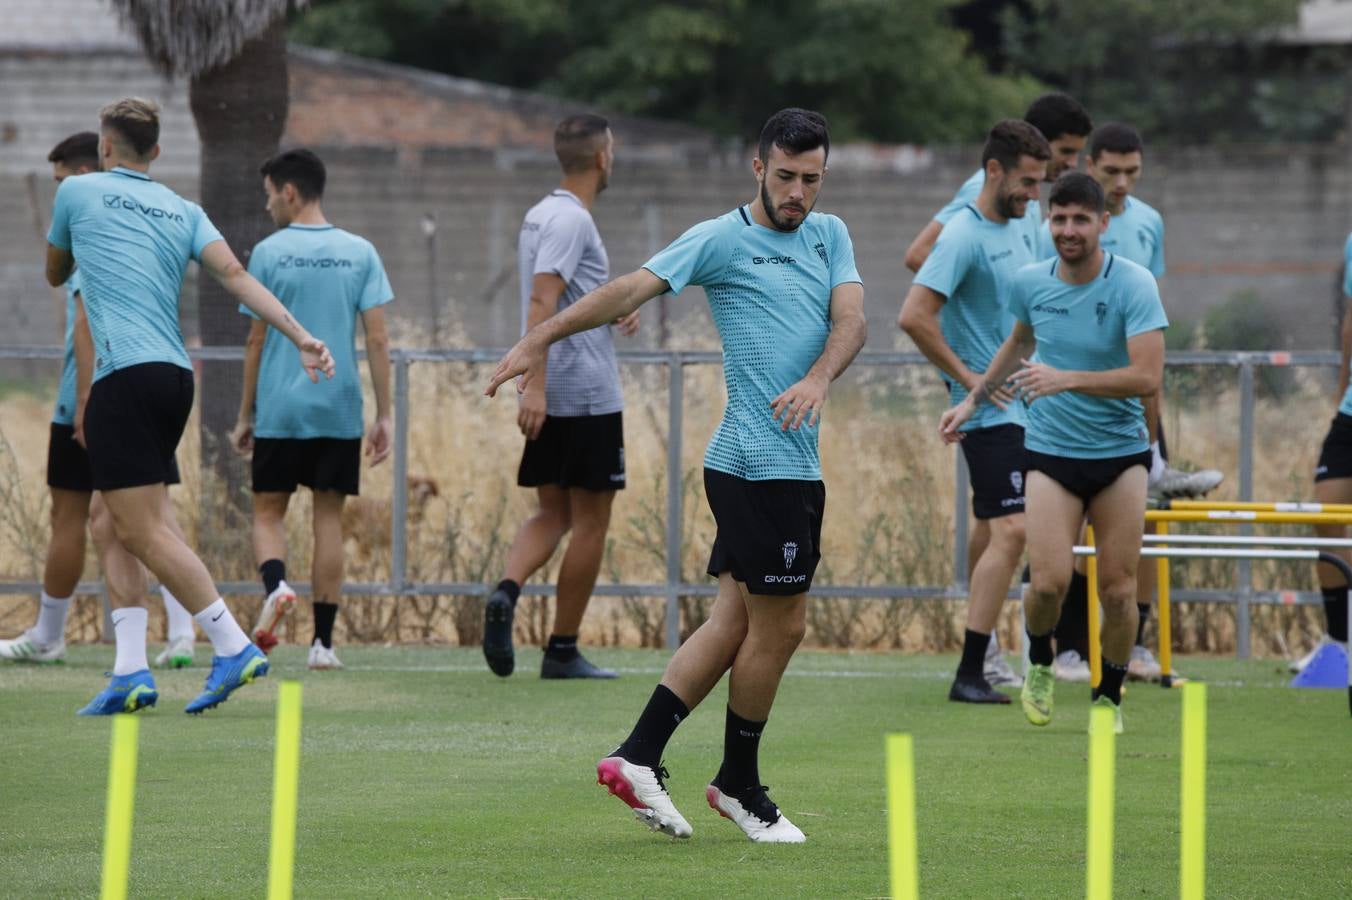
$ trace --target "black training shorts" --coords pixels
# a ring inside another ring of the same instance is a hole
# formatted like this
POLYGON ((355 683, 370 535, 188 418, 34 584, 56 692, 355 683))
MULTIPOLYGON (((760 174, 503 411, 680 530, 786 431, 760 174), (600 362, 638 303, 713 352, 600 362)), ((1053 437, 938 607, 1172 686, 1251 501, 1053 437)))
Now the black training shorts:
POLYGON ((292 493, 302 485, 314 491, 330 491, 353 496, 359 494, 361 439, 317 438, 304 439, 255 437, 251 464, 252 488, 255 493, 292 493))
POLYGON ((522 487, 536 487, 548 485, 597 491, 611 491, 625 488, 626 484, 622 412, 601 415, 564 417, 547 416, 537 438, 526 442, 518 473, 518 485, 522 487))
POLYGON ((1339 411, 1332 421, 1321 450, 1314 476, 1316 482, 1326 480, 1352 477, 1352 417, 1339 411))
POLYGON ((136 365, 117 370, 93 383, 85 414, 84 429, 94 489, 106 491, 162 483, 177 483, 179 475, 174 455, 192 408, 194 383, 192 371, 170 363, 155 362, 136 365))
POLYGON ((986 520, 1024 512, 1024 480, 1026 469, 1023 427, 1012 423, 965 431, 960 445, 968 467, 972 492, 972 507, 975 518, 986 520))
POLYGON ((792 595, 808 591, 820 558, 820 542, 825 496, 824 482, 782 479, 750 481, 705 467, 704 480, 707 499, 718 528, 707 571, 713 577, 728 571, 753 594, 792 595))
POLYGON ((1087 505, 1093 497, 1112 484, 1127 470, 1139 464, 1149 473, 1152 460, 1150 450, 1124 456, 1092 459, 1074 458, 1043 454, 1027 450, 1028 472, 1039 471, 1051 478, 1087 505))

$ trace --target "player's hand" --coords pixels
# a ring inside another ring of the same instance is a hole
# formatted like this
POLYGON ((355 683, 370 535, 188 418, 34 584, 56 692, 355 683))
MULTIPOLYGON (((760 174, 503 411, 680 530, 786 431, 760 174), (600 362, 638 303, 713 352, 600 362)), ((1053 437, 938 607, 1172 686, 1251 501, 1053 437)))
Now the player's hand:
MULTIPOLYGON (((1008 405, 1016 399, 1016 395, 1009 383, 1007 382, 989 391, 985 399, 993 405, 1002 410, 1006 409, 1008 405)), ((973 375, 972 379, 965 386, 969 394, 976 393, 983 382, 983 375, 973 375)))
POLYGON ((485 396, 494 397, 498 388, 507 381, 518 376, 522 376, 517 383, 518 394, 524 394, 528 386, 543 372, 546 361, 547 346, 529 332, 508 351, 499 363, 485 391, 485 396))
POLYGON ((964 400, 955 406, 948 409, 942 414, 939 425, 939 434, 943 441, 950 444, 962 440, 963 436, 959 429, 965 422, 969 420, 975 411, 974 394, 970 394, 964 400))
POLYGON ((252 420, 240 418, 232 430, 229 437, 231 447, 241 456, 249 456, 254 448, 254 432, 252 420))
POLYGON ((532 441, 538 438, 547 414, 547 398, 544 386, 537 381, 532 383, 530 387, 522 393, 519 399, 518 425, 522 433, 527 439, 532 441))
POLYGON ((72 439, 82 448, 87 450, 86 441, 84 433, 84 423, 86 407, 85 398, 78 398, 73 418, 73 432, 72 439))
POLYGON ((612 322, 622 336, 627 337, 634 335, 638 331, 639 325, 639 311, 637 309, 627 315, 619 317, 612 322))
POLYGON ((1036 363, 1022 358, 1023 367, 1010 378, 1010 382, 1016 391, 1022 395, 1026 401, 1030 403, 1039 398, 1054 395, 1070 388, 1069 380, 1066 373, 1041 363, 1036 363))
POLYGON ((367 433, 365 452, 369 466, 375 466, 388 457, 391 451, 393 442, 392 438, 393 430, 392 422, 389 416, 375 418, 367 433))
POLYGON ((320 372, 327 378, 332 378, 335 373, 335 364, 331 354, 324 342, 310 335, 308 335, 297 344, 301 357, 301 363, 312 383, 318 383, 320 372))
POLYGON ((826 398, 829 381, 809 375, 787 389, 771 401, 770 405, 773 411, 773 418, 781 422, 781 431, 798 430, 806 416, 808 428, 815 427, 820 417, 826 398))

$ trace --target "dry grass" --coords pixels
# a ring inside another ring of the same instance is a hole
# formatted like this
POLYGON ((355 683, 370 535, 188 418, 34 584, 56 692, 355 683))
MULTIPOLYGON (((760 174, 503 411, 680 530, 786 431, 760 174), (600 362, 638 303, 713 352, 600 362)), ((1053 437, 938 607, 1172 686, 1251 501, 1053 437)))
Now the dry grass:
MULTIPOLYGON (((946 397, 929 369, 894 370, 856 366, 833 390, 821 441, 828 500, 819 583, 943 585, 951 582, 953 458, 932 433, 946 397)), ((521 443, 511 397, 482 398, 489 366, 419 362, 411 367, 409 473, 435 478, 441 487, 408 537, 408 576, 415 582, 492 582, 498 578, 516 526, 531 510, 533 497, 514 485, 521 443)), ((629 487, 617 498, 601 582, 660 583, 665 579, 665 477, 667 384, 665 367, 635 366, 624 370, 629 487)), ((14 384, 0 400, 0 576, 13 580, 37 578, 45 551, 47 506, 44 473, 48 418, 55 386, 51 381, 14 384)), ((1255 496, 1266 499, 1309 498, 1310 476, 1333 404, 1322 373, 1300 371, 1285 397, 1258 397, 1255 496)), ((885 649, 952 649, 961 639, 964 605, 940 601, 815 599, 810 605, 810 644, 885 649)), ((1175 461, 1212 466, 1231 474, 1217 497, 1232 500, 1237 493, 1238 403, 1232 373, 1204 379, 1182 371, 1170 377, 1165 424, 1175 461)), ((481 600, 472 596, 345 598, 339 622, 340 639, 355 642, 412 641, 474 645, 481 638, 481 600)), ((173 495, 188 535, 219 580, 255 578, 248 528, 212 478, 203 478, 195 420, 179 452, 185 482, 173 495)), ((718 366, 692 366, 686 370, 682 469, 684 473, 683 577, 700 582, 714 528, 702 493, 703 450, 721 414, 724 395, 718 366)), ((582 638, 592 644, 655 646, 663 640, 662 602, 649 596, 595 599, 582 638)), ((1180 604, 1175 617, 1179 646, 1188 651, 1234 651, 1234 610, 1222 605, 1180 604)), ((1323 617, 1309 608, 1255 607, 1254 651, 1278 655, 1318 634, 1323 617)), ((1219 561, 1175 562, 1174 584, 1185 587, 1234 589, 1236 565, 1219 561)), ((297 580, 308 578, 310 502, 301 491, 289 517, 290 571, 297 580)), ((1309 565, 1254 563, 1256 588, 1311 589, 1314 575, 1309 565)), ((350 581, 384 581, 390 575, 388 546, 350 552, 347 575, 350 581)), ((518 639, 538 643, 548 634, 551 602, 526 598, 520 609, 518 639)), ((32 599, 0 599, 0 633, 14 633, 32 620, 32 599)), ((71 622, 73 639, 95 639, 100 620, 96 600, 82 600, 71 622)), ((362 493, 379 501, 390 497, 392 466, 365 470, 362 493)), ((689 633, 707 614, 708 598, 684 598, 682 632, 689 633)), ((260 596, 230 598, 241 620, 252 621, 260 596)), ((291 641, 309 639, 308 615, 289 624, 291 641)), ((1017 612, 1006 611, 1001 637, 1013 640, 1017 612)), ((558 554, 536 578, 553 580, 558 554)), ((91 557, 85 577, 98 577, 91 557)))

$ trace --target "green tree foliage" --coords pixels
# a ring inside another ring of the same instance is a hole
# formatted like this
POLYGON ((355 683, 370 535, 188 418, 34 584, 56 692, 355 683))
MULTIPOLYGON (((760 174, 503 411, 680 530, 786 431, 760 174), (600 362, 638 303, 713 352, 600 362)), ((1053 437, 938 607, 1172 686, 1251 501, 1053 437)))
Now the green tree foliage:
POLYGON ((1033 78, 992 74, 970 49, 967 35, 948 24, 953 0, 788 0, 769 6, 745 0, 693 0, 639 4, 626 0, 331 0, 318 3, 292 27, 293 40, 467 77, 576 98, 618 111, 685 121, 731 135, 753 135, 769 111, 792 104, 826 112, 839 139, 932 142, 979 140, 995 119, 1018 114, 1040 88, 1033 78))
POLYGON ((1004 57, 1012 65, 1068 90, 1089 108, 1097 121, 1126 120, 1138 126, 1150 140, 1195 143, 1211 141, 1311 140, 1332 138, 1342 123, 1346 57, 1341 50, 1313 50, 1284 46, 1269 40, 1282 28, 1296 24, 1300 0, 1100 0, 1026 0, 1022 4, 1005 7, 1001 15, 1004 57))

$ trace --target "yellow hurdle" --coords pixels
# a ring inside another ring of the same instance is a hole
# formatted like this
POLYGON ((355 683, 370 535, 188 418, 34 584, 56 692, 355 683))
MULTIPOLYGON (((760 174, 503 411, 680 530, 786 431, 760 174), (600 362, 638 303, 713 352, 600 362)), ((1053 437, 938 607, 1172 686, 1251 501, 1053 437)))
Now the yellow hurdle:
POLYGON ((1087 900, 1109 900, 1112 894, 1115 760, 1115 716, 1112 710, 1101 707, 1090 707, 1089 744, 1088 825, 1086 892, 1087 900))
POLYGON ((120 714, 112 716, 112 732, 102 868, 101 900, 124 900, 128 892, 129 870, 137 761, 137 747, 139 720, 131 714, 120 714))
POLYGON ((918 896, 918 871, 915 814, 913 741, 911 734, 889 734, 886 739, 887 800, 888 811, 889 861, 891 896, 897 900, 916 900, 918 896))
POLYGON ((1206 686, 1202 683, 1189 683, 1182 686, 1181 788, 1180 893, 1181 900, 1201 900, 1205 897, 1206 709, 1206 686))
POLYGON ((1247 510, 1171 510, 1146 510, 1145 517, 1146 522, 1169 522, 1256 524, 1352 525, 1352 513, 1308 512, 1274 512, 1247 510))
MULTIPOLYGON (((1087 620, 1090 681, 1091 687, 1097 687, 1101 679, 1101 639, 1100 602, 1097 579, 1097 553, 1086 556, 1087 602, 1087 620)), ((1085 526, 1086 546, 1095 547, 1093 526, 1085 526)))
MULTIPOLYGON (((1161 684, 1165 687, 1172 687, 1172 644, 1171 621, 1170 570, 1168 557, 1160 557, 1156 560, 1157 572, 1157 610, 1159 629, 1159 661, 1161 669, 1161 684)), ((1167 522, 1155 522, 1155 533, 1159 535, 1167 535, 1169 529, 1167 522)), ((1165 543, 1154 546, 1167 547, 1165 543)))
POLYGON ((299 681, 281 681, 278 695, 272 825, 268 886, 268 900, 289 900, 293 893, 293 884, 301 724, 301 701, 302 687, 299 681))
POLYGON ((1345 514, 1352 513, 1352 504, 1327 504, 1315 502, 1293 501, 1265 502, 1224 502, 1176 500, 1169 502, 1168 509, 1180 511, 1247 511, 1289 513, 1316 513, 1345 514))

